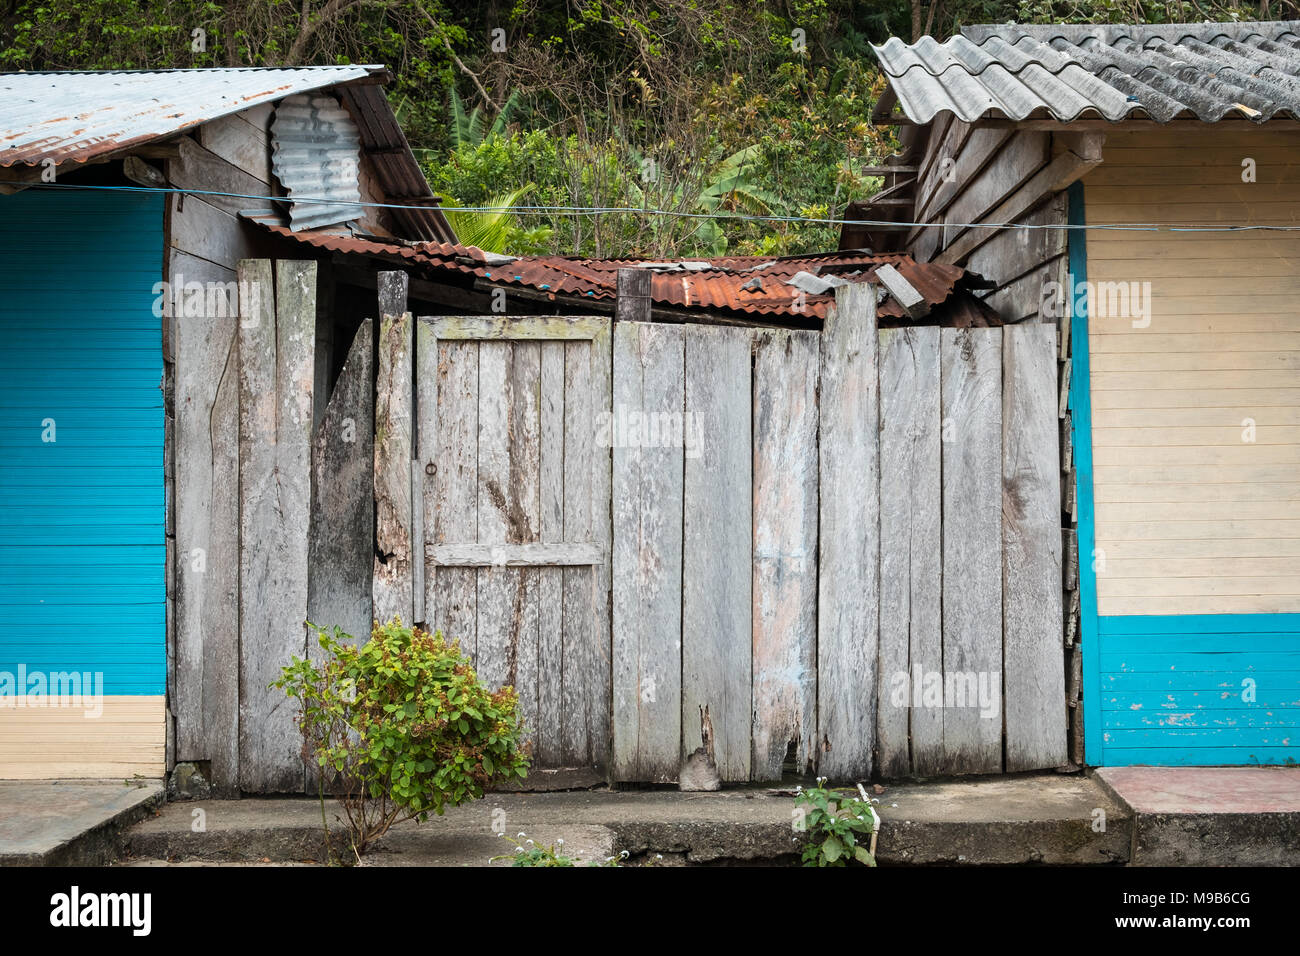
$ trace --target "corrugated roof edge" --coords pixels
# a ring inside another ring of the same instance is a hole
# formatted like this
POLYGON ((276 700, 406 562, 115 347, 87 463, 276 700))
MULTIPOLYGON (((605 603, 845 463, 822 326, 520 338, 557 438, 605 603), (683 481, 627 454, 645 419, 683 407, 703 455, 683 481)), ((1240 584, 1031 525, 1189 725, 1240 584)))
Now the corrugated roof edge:
POLYGON ((1244 21, 1217 23, 1213 22, 1168 24, 979 24, 962 27, 961 34, 974 42, 981 44, 991 37, 998 36, 1006 39, 1009 34, 1019 34, 1045 42, 1058 37, 1077 44, 1083 40, 1094 37, 1104 41, 1117 37, 1132 37, 1139 40, 1155 37, 1177 43, 1184 38, 1193 37, 1207 42, 1219 36, 1237 39, 1253 35, 1263 35, 1260 26, 1285 25, 1290 28, 1287 32, 1300 36, 1300 20, 1277 21, 1244 21))

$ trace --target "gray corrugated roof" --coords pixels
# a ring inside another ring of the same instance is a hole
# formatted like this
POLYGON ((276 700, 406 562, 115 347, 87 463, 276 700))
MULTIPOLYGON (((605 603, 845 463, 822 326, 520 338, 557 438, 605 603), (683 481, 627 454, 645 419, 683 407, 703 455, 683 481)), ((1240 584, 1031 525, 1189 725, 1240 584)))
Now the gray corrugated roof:
POLYGON ((1300 20, 1251 23, 1134 25, 985 25, 970 27, 942 44, 927 36, 911 46, 894 37, 882 46, 873 47, 907 121, 926 124, 945 110, 968 122, 983 118, 1076 120, 1098 117, 1113 121, 1139 117, 1164 122, 1178 118, 1215 122, 1228 116, 1261 122, 1276 117, 1300 117, 1300 20))
POLYGON ((0 166, 37 165, 46 160, 84 162, 94 157, 163 137, 265 102, 386 72, 382 66, 349 65, 293 68, 223 68, 155 71, 0 74, 0 166))

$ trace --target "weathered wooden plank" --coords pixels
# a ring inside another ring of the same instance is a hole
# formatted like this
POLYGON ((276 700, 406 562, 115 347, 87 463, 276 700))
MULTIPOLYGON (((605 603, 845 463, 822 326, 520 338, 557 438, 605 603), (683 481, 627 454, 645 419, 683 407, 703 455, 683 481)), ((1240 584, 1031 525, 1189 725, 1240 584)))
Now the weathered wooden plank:
POLYGON ((708 708, 715 735, 715 761, 723 781, 748 781, 751 761, 753 536, 751 330, 740 328, 709 328, 694 326, 687 329, 685 368, 686 401, 682 432, 685 445, 682 656, 682 726, 688 738, 695 734, 701 708, 708 708))
POLYGON ((1057 261, 1052 260, 989 294, 985 300, 986 304, 997 311, 1006 325, 1025 321, 1037 321, 1048 306, 1045 295, 1050 295, 1057 271, 1057 261))
POLYGON ((175 187, 238 194, 227 197, 208 195, 203 200, 231 215, 237 215, 244 210, 254 209, 267 204, 246 197, 267 195, 267 184, 204 147, 189 136, 181 136, 176 142, 179 157, 167 163, 167 174, 170 184, 175 187))
MULTIPOLYGON (((514 342, 511 347, 511 403, 509 413, 509 483, 507 498, 511 522, 509 539, 518 546, 539 546, 541 522, 540 457, 540 422, 541 346, 535 342, 514 342)), ((525 727, 535 728, 538 714, 539 637, 539 577, 535 568, 507 568, 507 573, 513 580, 514 590, 508 629, 508 659, 511 663, 506 682, 515 687, 520 703, 520 715, 525 727)))
MULTIPOLYGON (((606 436, 613 449, 613 732, 613 778, 623 781, 676 782, 681 759, 682 488, 684 448, 640 445, 640 435, 610 433, 606 436)), ((681 411, 684 399, 684 327, 620 321, 613 330, 613 412, 655 413, 681 411)))
MULTIPOLYGON (((534 738, 534 766, 557 767, 561 765, 563 632, 563 571, 558 567, 545 567, 538 570, 538 708, 534 738)), ((555 341, 541 344, 540 477, 541 513, 541 539, 543 546, 562 545, 564 532, 564 386, 565 342, 555 341)), ((537 563, 549 565, 563 564, 548 547, 549 553, 537 563)), ((593 553, 588 556, 593 560, 598 556, 593 553)))
MULTIPOLYGON (((374 322, 368 319, 361 322, 313 440, 311 527, 309 545, 308 621, 330 630, 339 626, 361 644, 369 637, 372 623, 371 590, 374 527, 372 354, 374 322)), ((319 643, 309 634, 308 651, 313 658, 319 658, 319 643)))
POLYGON ((602 328, 595 334, 587 350, 592 400, 592 437, 590 457, 591 483, 591 527, 589 539, 602 557, 591 569, 592 605, 592 626, 589 642, 590 651, 588 732, 592 765, 608 772, 612 735, 611 718, 612 673, 611 599, 612 579, 612 449, 595 440, 595 428, 611 413, 612 393, 612 322, 605 318, 602 328))
POLYGON ((601 563, 605 557, 594 544, 561 542, 553 544, 532 542, 521 544, 464 544, 427 546, 426 553, 430 561, 439 568, 476 567, 492 565, 507 567, 578 566, 583 567, 601 563))
POLYGON ((1039 323, 1003 328, 1003 498, 1002 502, 1005 732, 1005 769, 1009 772, 1065 765, 1067 754, 1062 647, 1063 624, 1062 541, 1060 530, 1060 473, 1056 408, 1056 347, 1054 327, 1039 323))
MULTIPOLYGON (((426 528, 432 531, 431 543, 441 545, 477 541, 479 361, 479 344, 472 342, 437 343, 436 354, 437 398, 430 411, 436 415, 436 431, 432 432, 434 480, 426 481, 426 528)), ((477 570, 461 568, 435 568, 426 573, 426 613, 436 629, 461 642, 463 651, 472 656, 477 652, 477 570)))
MULTIPOLYGON (((211 782, 218 796, 238 796, 239 628, 239 507, 238 454, 239 428, 238 315, 190 315, 175 323, 175 518, 177 558, 175 572, 175 671, 176 757, 179 761, 210 760, 211 782)), ((234 281, 234 274, 198 260, 177 261, 180 255, 172 252, 169 276, 184 271, 192 281, 234 281)))
POLYGON ((941 569, 941 430, 938 326, 880 331, 881 428, 880 495, 880 694, 876 719, 878 769, 884 777, 936 773, 941 769, 943 753, 943 708, 926 704, 923 694, 926 677, 942 678, 941 569))
MULTIPOLYGON (((595 645, 592 569, 571 567, 563 570, 564 654, 561 695, 564 718, 562 729, 562 759, 570 766, 591 765, 593 698, 600 691, 596 676, 601 664, 599 650, 595 645)), ((564 536, 566 542, 590 543, 593 529, 592 459, 595 453, 595 407, 591 374, 590 344, 572 341, 565 346, 565 385, 564 418, 565 457, 564 536)))
POLYGON ((314 368, 316 262, 279 261, 276 266, 273 293, 270 261, 251 260, 240 263, 239 276, 246 289, 257 290, 242 301, 239 339, 240 399, 239 426, 240 561, 240 787, 254 793, 303 790, 305 770, 300 755, 301 741, 293 719, 295 708, 282 692, 268 687, 294 655, 305 654, 308 587, 308 529, 310 520, 312 403, 314 368))
MULTIPOLYGON (((1043 228, 1004 229, 970 255, 967 265, 968 269, 998 284, 1004 284, 1065 253, 1067 232, 1063 229, 1043 228)), ((1029 226, 1065 225, 1066 221, 1065 194, 1050 198, 1019 220, 1029 226)))
POLYGON ((415 550, 415 561, 424 571, 419 576, 423 592, 414 594, 415 576, 413 572, 413 603, 419 605, 422 612, 421 620, 428 629, 436 629, 436 568, 427 553, 435 537, 437 477, 438 419, 438 344, 431 323, 419 318, 413 325, 415 352, 413 387, 415 399, 415 423, 413 439, 412 505, 413 519, 419 513, 419 535, 413 537, 412 545, 415 550), (417 487, 417 469, 420 473, 417 487))
POLYGON ((588 340, 594 338, 609 323, 609 319, 599 316, 440 316, 425 319, 433 324, 438 340, 588 340))
MULTIPOLYGON (((478 467, 476 496, 478 544, 503 545, 511 540, 511 517, 508 497, 511 483, 509 426, 513 392, 510 372, 512 345, 508 342, 495 341, 479 343, 478 467)), ((477 570, 477 635, 475 665, 480 678, 493 689, 505 684, 510 668, 510 612, 515 589, 520 581, 518 572, 501 567, 487 566, 477 570)))
POLYGON ((1001 768, 1002 605, 1001 542, 1002 478, 1001 457, 1001 329, 944 329, 941 334, 941 387, 943 422, 943 599, 944 771, 952 773, 998 772, 1001 768))
POLYGON ((246 238, 237 218, 196 196, 188 196, 181 207, 178 197, 174 197, 170 213, 168 242, 171 249, 191 255, 228 269, 235 269, 240 260, 253 254, 253 248, 246 238))
MULTIPOLYGON (((198 130, 202 146, 239 169, 245 170, 262 183, 269 183, 271 179, 268 123, 270 113, 255 107, 250 110, 216 119, 201 125, 198 130)), ((244 208, 250 208, 257 205, 250 202, 244 208)))
POLYGON ((820 487, 818 690, 819 772, 835 780, 863 778, 871 774, 877 690, 879 567, 879 400, 876 286, 862 282, 838 288, 836 306, 827 314, 821 340, 821 401, 819 435, 820 487))
POLYGON ((816 728, 817 552, 818 491, 817 476, 817 388, 819 368, 818 334, 814 332, 763 332, 758 337, 753 370, 753 578, 752 591, 753 705, 751 778, 758 781, 780 780, 788 748, 793 748, 800 773, 815 770, 816 728))
POLYGON ((414 613, 412 569, 410 461, 412 457, 413 355, 413 320, 406 308, 407 276, 399 271, 379 273, 379 305, 380 315, 375 386, 374 491, 376 515, 373 572, 373 614, 382 623, 397 617, 410 624, 414 613))

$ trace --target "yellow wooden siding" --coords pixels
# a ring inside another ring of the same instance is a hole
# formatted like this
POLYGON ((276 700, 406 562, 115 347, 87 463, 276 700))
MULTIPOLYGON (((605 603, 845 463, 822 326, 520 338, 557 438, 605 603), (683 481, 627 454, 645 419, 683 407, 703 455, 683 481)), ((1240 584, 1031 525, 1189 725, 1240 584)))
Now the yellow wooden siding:
POLYGON ((114 778, 129 779, 135 776, 159 778, 165 773, 165 698, 161 696, 107 696, 102 699, 102 713, 95 717, 80 706, 18 706, 29 702, 8 698, 0 702, 0 779, 114 778))
MULTIPOLYGON (((1134 315, 1089 316, 1098 604, 1099 615, 1129 615, 1300 612, 1300 232, 1154 233, 1090 230, 1087 240, 1089 282, 1150 283, 1150 325, 1134 329, 1134 315)), ((1300 225, 1300 130, 1264 128, 1232 131, 1223 126, 1203 131, 1144 130, 1108 133, 1103 163, 1084 179, 1087 223, 1130 223, 1300 225), (1256 183, 1242 182, 1243 161, 1255 159, 1256 183)))

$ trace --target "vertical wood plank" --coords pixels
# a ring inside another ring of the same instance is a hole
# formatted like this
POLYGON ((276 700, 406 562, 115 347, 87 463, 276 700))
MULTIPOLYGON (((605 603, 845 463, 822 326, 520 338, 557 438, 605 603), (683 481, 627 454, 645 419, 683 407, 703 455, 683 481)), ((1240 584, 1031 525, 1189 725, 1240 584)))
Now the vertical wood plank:
MULTIPOLYGON (((363 321, 349 348, 342 372, 326 405, 313 442, 311 527, 309 551, 308 621, 331 632, 337 625, 362 644, 369 638, 373 616, 371 602, 374 527, 372 366, 373 320, 363 321)), ((308 634, 308 651, 312 659, 320 659, 320 649, 314 635, 308 634)))
POLYGON ((739 328, 689 326, 686 335, 685 384, 685 417, 679 419, 685 449, 682 656, 682 723, 687 753, 700 745, 693 742, 700 729, 700 709, 707 706, 715 734, 715 760, 723 781, 747 781, 751 775, 753 530, 751 330, 739 328))
POLYGON ((941 380, 943 419, 943 624, 945 772, 953 773, 998 772, 1001 768, 1002 689, 1001 426, 1001 329, 944 329, 941 333, 941 380))
MULTIPOLYGON (((569 766, 589 766, 591 762, 592 717, 598 689, 596 675, 600 662, 594 640, 592 569, 588 567, 571 567, 562 569, 564 650, 562 673, 562 759, 569 766)), ((592 462, 595 441, 594 410, 591 376, 590 343, 573 341, 565 345, 565 381, 564 426, 565 452, 564 541, 589 543, 592 536, 592 462)))
POLYGON ((860 779, 871 774, 877 688, 879 564, 879 385, 875 285, 861 282, 838 288, 836 306, 828 312, 821 339, 820 498, 818 661, 818 764, 820 772, 833 780, 860 779))
POLYGON ((684 460, 682 447, 653 447, 641 444, 641 429, 646 413, 681 411, 684 400, 684 327, 620 321, 613 329, 613 409, 602 425, 602 438, 612 446, 613 460, 613 778, 627 781, 676 782, 681 756, 682 482, 684 460))
MULTIPOLYGON (((438 342, 438 382, 435 481, 426 483, 434 498, 432 504, 434 541, 437 545, 477 540, 478 452, 478 342, 438 342)), ((449 638, 460 642, 462 651, 474 658, 477 644, 477 571, 472 568, 433 568, 426 575, 427 587, 432 586, 433 627, 449 638)))
POLYGON ((240 352, 240 628, 241 650, 240 713, 240 786, 250 792, 300 791, 304 786, 304 770, 292 703, 270 685, 293 655, 306 653, 307 571, 314 360, 316 262, 277 262, 273 296, 270 261, 246 260, 240 263, 240 278, 259 290, 256 301, 241 305, 240 352))
POLYGON ((753 584, 752 605, 753 737, 751 778, 758 781, 780 780, 788 746, 794 745, 799 772, 815 769, 816 723, 817 556, 817 391, 819 360, 817 332, 767 332, 758 335, 753 374, 753 584))
POLYGON ((595 334, 587 349, 593 410, 591 422, 591 526, 590 540, 598 549, 601 561, 591 569, 592 605, 591 659, 594 666, 590 672, 588 732, 591 749, 591 763, 608 771, 612 738, 611 710, 612 678, 611 594, 612 590, 612 449, 595 441, 595 433, 602 415, 608 416, 612 398, 612 322, 605 320, 600 331, 595 334))
MULTIPOLYGON (((187 316, 175 323, 175 511, 176 547, 175 582, 175 697, 171 703, 176 719, 176 756, 179 761, 209 760, 214 793, 223 797, 238 796, 239 716, 239 482, 238 477, 239 399, 238 317, 228 315, 187 316)), ((212 266, 214 280, 231 281, 235 274, 212 266)), ((187 279, 208 280, 187 268, 187 279)))
POLYGON ((1053 406, 1057 382, 1055 327, 1038 323, 1008 326, 1003 328, 1002 513, 1006 768, 1008 772, 1060 766, 1067 762, 1063 643, 1062 537, 1060 533, 1060 472, 1058 423, 1053 406))
POLYGON ((374 473, 376 520, 376 549, 373 578, 373 605, 375 617, 383 623, 397 616, 409 624, 413 618, 410 461, 412 457, 413 353, 413 318, 405 311, 407 276, 399 272, 379 273, 379 299, 380 313, 376 375, 374 473))
POLYGON ((421 536, 412 542, 413 560, 423 566, 422 582, 424 590, 421 600, 426 627, 435 631, 438 626, 437 587, 437 569, 426 554, 427 546, 434 543, 439 483, 438 468, 439 420, 439 347, 432 319, 425 317, 415 319, 414 331, 415 349, 414 391, 416 402, 415 434, 413 438, 415 459, 422 474, 417 496, 414 484, 412 507, 421 511, 421 536))
POLYGON ((926 704, 923 695, 927 676, 936 681, 942 678, 940 418, 939 328, 931 326, 880 331, 881 426, 880 503, 881 512, 879 698, 876 721, 878 770, 884 777, 935 773, 941 769, 943 752, 943 708, 926 704))
MULTIPOLYGON (((538 568, 538 706, 534 737, 534 764, 540 767, 559 767, 561 762, 563 632, 563 568, 538 568)), ((564 387, 565 343, 544 341, 541 346, 540 483, 541 505, 541 540, 546 543, 558 543, 564 540, 564 387)))
MULTIPOLYGON (((511 543, 537 542, 541 537, 540 433, 541 393, 541 348, 538 342, 514 342, 511 348, 511 403, 509 411, 509 482, 507 490, 507 506, 511 517, 508 539, 511 543)), ((525 727, 535 727, 538 713, 539 637, 539 578, 537 568, 510 568, 508 574, 512 600, 508 638, 508 660, 512 662, 506 681, 515 687, 520 703, 520 715, 525 727)))
MULTIPOLYGON (((510 371, 512 344, 504 341, 481 341, 479 345, 477 516, 478 544, 505 544, 511 537, 511 522, 507 496, 510 484, 510 452, 508 431, 512 398, 512 382, 510 371)), ((509 671, 509 623, 511 583, 518 578, 517 570, 500 565, 477 568, 477 636, 475 664, 479 676, 489 687, 496 688, 506 683, 509 671)))

